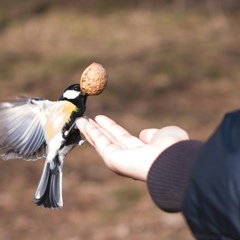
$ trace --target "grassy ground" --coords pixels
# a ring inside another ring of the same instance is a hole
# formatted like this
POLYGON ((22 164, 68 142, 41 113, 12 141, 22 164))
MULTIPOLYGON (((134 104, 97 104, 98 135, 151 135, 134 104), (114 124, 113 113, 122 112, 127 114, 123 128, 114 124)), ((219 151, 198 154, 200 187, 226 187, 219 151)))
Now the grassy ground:
MULTIPOLYGON (((82 71, 93 61, 103 64, 109 74, 109 85, 102 95, 89 98, 86 115, 93 117, 98 114, 108 115, 136 135, 144 128, 171 125, 178 125, 187 130, 192 138, 206 140, 219 122, 225 112, 239 107, 240 72, 239 67, 240 58, 239 35, 236 29, 236 19, 230 18, 218 12, 164 10, 160 8, 129 8, 119 7, 113 10, 104 11, 84 11, 77 8, 52 7, 48 9, 43 7, 28 15, 11 12, 11 20, 1 17, 0 47, 0 101, 4 101, 18 95, 37 96, 55 100, 68 85, 79 81, 82 71)), ((50 211, 34 206, 32 197, 39 179, 44 161, 32 162, 17 161, 0 162, 0 239, 86 239, 96 240, 129 239, 133 240, 146 239, 157 239, 168 240, 193 239, 181 215, 164 213, 156 208, 151 201, 144 184, 116 176, 107 169, 88 143, 71 151, 65 162, 63 185, 64 208, 60 211, 50 211)))

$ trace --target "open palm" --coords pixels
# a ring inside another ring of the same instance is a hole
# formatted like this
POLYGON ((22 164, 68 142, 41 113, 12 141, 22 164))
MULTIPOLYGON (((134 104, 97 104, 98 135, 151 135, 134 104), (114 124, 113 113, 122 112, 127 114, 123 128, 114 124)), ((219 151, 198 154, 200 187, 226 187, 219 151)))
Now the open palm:
POLYGON ((138 138, 132 135, 122 127, 111 119, 102 115, 100 115, 95 118, 95 122, 91 119, 80 118, 77 122, 78 129, 83 133, 90 144, 95 147, 96 150, 110 169, 119 174, 128 177, 138 180, 146 181, 148 172, 152 164, 161 153, 170 146, 180 141, 188 139, 188 134, 180 128, 175 126, 171 126, 160 129, 146 129, 142 130, 138 138))

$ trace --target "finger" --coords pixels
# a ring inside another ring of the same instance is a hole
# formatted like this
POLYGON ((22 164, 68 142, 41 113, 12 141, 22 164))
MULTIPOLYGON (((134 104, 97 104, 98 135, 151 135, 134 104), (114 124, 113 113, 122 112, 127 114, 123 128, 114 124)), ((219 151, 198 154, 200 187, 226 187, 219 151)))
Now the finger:
POLYGON ((127 148, 133 148, 141 146, 145 145, 144 144, 140 139, 132 135, 122 127, 108 117, 102 115, 98 115, 95 119, 98 124, 106 131, 113 136, 116 141, 123 146, 127 148))
POLYGON ((105 137, 107 137, 111 142, 116 144, 119 145, 124 148, 124 146, 120 143, 107 131, 96 123, 94 120, 90 119, 89 121, 97 127, 102 133, 103 135, 104 133, 105 137))
POLYGON ((118 144, 116 144, 111 140, 111 136, 109 137, 107 136, 110 134, 105 134, 103 129, 95 122, 93 120, 89 120, 88 122, 80 120, 80 121, 77 122, 78 126, 81 122, 84 122, 84 124, 81 128, 83 131, 87 140, 92 144, 100 155, 101 155, 105 160, 106 156, 105 154, 113 149, 119 149, 123 148, 118 144))
POLYGON ((80 131, 80 132, 84 133, 85 130, 84 129, 85 124, 87 124, 90 120, 91 119, 87 119, 85 118, 81 117, 77 119, 76 124, 80 131))
POLYGON ((76 123, 81 133, 84 134, 85 137, 91 145, 95 146, 95 141, 96 133, 99 132, 99 136, 102 132, 103 134, 102 128, 93 120, 89 118, 87 121, 85 118, 79 118, 76 123), (94 131, 95 129, 95 132, 94 131))
POLYGON ((92 125, 93 124, 91 121, 91 123, 87 120, 86 119, 81 117, 82 118, 79 118, 76 122, 76 124, 80 131, 85 137, 88 142, 92 145, 95 146, 95 145, 91 138, 88 134, 86 130, 86 126, 88 125, 92 125))

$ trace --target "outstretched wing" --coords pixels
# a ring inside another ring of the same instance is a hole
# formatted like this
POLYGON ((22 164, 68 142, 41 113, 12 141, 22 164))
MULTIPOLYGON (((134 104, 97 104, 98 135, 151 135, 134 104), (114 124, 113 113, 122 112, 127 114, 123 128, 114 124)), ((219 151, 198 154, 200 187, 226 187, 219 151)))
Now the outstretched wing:
POLYGON ((39 98, 30 98, 20 97, 13 101, 9 102, 5 102, 0 104, 0 148, 3 150, 2 159, 6 160, 11 159, 22 158, 26 160, 35 160, 46 156, 46 146, 43 127, 46 122, 46 109, 54 103, 50 101, 39 98))

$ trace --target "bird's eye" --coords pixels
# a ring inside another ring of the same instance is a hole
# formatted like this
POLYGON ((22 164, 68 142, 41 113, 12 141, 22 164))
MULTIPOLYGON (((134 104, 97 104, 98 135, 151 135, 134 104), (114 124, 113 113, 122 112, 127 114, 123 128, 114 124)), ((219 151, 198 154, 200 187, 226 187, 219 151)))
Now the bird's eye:
POLYGON ((80 89, 76 86, 72 89, 75 91, 79 91, 80 89))

